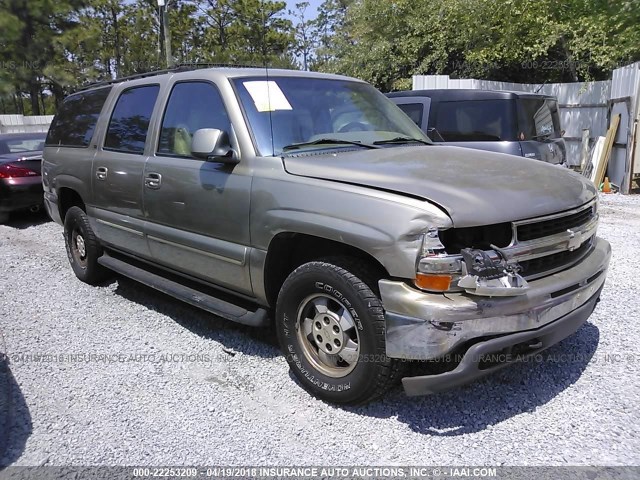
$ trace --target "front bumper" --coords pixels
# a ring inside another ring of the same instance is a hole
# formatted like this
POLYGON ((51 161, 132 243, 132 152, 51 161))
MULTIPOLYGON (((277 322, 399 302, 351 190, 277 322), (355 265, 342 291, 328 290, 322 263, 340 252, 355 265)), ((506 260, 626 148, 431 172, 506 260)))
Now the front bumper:
POLYGON ((0 180, 0 213, 5 213, 27 209, 34 206, 40 206, 43 202, 43 192, 41 176, 33 176, 31 177, 25 177, 4 179, 0 180))
POLYGON ((402 378, 402 382, 406 394, 410 396, 427 395, 447 390, 465 384, 503 368, 513 363, 533 358, 541 352, 576 332, 592 313, 599 298, 599 289, 587 302, 572 312, 546 326, 536 330, 511 334, 473 344, 464 354, 460 362, 454 370, 441 374, 402 378))
POLYGON ((422 292, 403 282, 387 280, 379 281, 380 294, 386 313, 386 354, 392 358, 423 360, 435 359, 449 353, 466 342, 479 338, 538 329, 570 313, 586 303, 604 284, 612 249, 607 241, 596 237, 591 251, 577 264, 563 271, 529 282, 529 289, 526 294, 512 297, 481 297, 464 293, 438 294, 422 292))

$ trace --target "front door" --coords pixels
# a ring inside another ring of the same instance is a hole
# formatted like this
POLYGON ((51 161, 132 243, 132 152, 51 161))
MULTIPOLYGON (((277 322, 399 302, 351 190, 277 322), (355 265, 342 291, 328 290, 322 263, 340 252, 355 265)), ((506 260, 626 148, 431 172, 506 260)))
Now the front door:
POLYGON ((248 264, 249 242, 249 217, 251 177, 242 161, 236 166, 194 158, 191 154, 191 140, 197 129, 214 128, 227 131, 234 142, 229 118, 217 87, 210 82, 198 81, 177 82, 173 87, 158 129, 156 153, 147 160, 144 173, 144 202, 147 221, 146 229, 149 248, 155 261, 173 269, 245 293, 251 292, 248 264))

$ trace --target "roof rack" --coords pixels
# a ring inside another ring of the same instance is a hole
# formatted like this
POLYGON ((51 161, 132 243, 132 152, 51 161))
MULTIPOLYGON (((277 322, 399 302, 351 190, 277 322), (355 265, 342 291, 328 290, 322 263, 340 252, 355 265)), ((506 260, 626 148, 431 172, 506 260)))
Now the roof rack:
POLYGON ((140 73, 128 76, 116 78, 117 79, 107 80, 91 83, 80 87, 75 90, 77 92, 123 82, 127 81, 155 76, 164 74, 195 70, 203 68, 265 68, 265 65, 249 64, 233 64, 205 63, 195 62, 193 63, 181 63, 171 68, 140 73))

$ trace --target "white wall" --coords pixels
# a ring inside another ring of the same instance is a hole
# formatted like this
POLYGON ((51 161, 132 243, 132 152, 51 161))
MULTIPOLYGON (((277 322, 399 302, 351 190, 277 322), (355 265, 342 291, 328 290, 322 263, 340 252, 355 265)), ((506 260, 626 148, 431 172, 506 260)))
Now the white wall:
POLYGON ((48 131, 49 125, 53 119, 53 115, 37 116, 9 115, 0 115, 0 133, 34 132, 44 132, 48 131))

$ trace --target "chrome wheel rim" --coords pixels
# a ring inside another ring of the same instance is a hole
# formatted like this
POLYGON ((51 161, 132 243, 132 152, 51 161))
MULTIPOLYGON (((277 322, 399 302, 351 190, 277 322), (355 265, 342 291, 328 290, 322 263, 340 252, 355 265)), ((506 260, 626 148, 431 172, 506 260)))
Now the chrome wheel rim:
POLYGON ((78 263, 82 266, 86 266, 86 256, 87 258, 86 245, 85 240, 83 236, 78 230, 74 230, 72 236, 72 249, 74 256, 78 263))
POLYGON ((296 327, 298 339, 305 357, 317 370, 329 377, 338 378, 348 375, 357 365, 360 353, 360 342, 358 330, 353 317, 347 308, 339 301, 334 298, 324 294, 315 294, 304 299, 298 309, 296 327))

